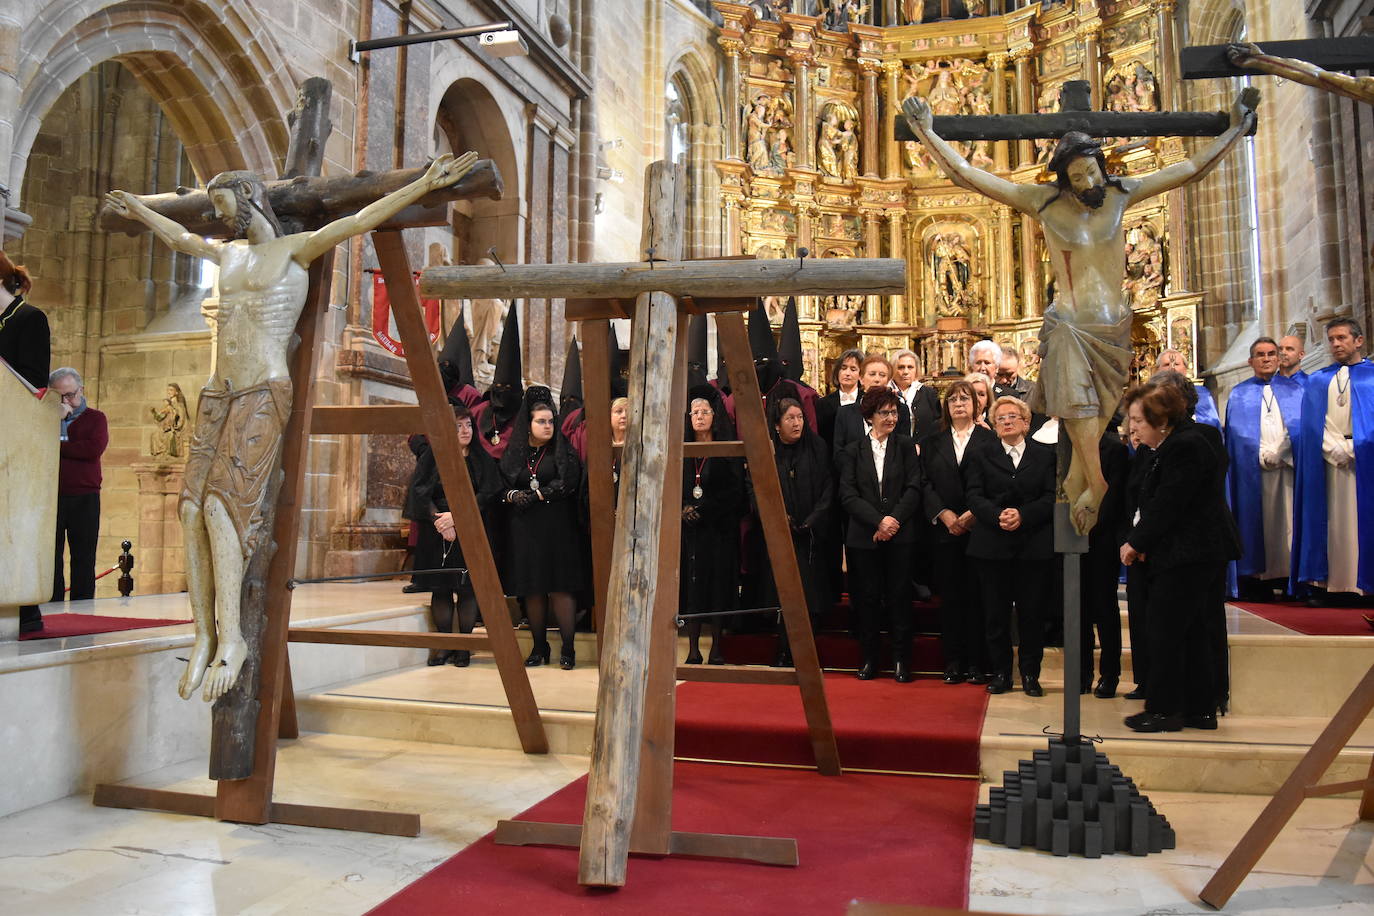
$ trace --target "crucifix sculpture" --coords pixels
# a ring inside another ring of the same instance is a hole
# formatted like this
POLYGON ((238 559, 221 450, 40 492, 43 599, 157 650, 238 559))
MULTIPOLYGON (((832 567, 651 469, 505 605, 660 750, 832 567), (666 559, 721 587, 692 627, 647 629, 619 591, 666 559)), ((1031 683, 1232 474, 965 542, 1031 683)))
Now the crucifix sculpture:
MULTIPOLYGON (((1096 124, 1098 113, 1066 111, 1053 115, 984 116, 976 120, 999 127, 1004 117, 1011 129, 986 131, 971 139, 1004 139, 1055 136, 1060 140, 1048 167, 1057 175, 1054 184, 1017 184, 970 165, 936 130, 933 114, 924 99, 910 98, 902 106, 909 126, 955 185, 984 194, 1039 222, 1050 252, 1059 297, 1048 307, 1040 334, 1042 366, 1032 407, 1059 418, 1072 445, 1072 458, 1063 484, 1074 529, 1082 536, 1092 529, 1107 486, 1100 467, 1098 444, 1124 389, 1132 355, 1130 340, 1132 311, 1120 285, 1125 274, 1123 222, 1127 208, 1205 176, 1254 124, 1258 90, 1246 89, 1238 95, 1225 130, 1208 146, 1189 159, 1142 177, 1109 176, 1101 146, 1090 134, 1111 135, 1128 127, 1096 124)), ((1169 123, 1153 113, 1118 113, 1145 130, 1130 132, 1131 137, 1169 130, 1169 123)))

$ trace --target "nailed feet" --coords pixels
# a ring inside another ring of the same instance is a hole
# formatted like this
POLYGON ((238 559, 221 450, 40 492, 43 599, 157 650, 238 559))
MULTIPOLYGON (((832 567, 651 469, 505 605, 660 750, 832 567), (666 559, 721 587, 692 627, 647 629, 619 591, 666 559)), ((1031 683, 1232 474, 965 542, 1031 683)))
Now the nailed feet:
POLYGON ((223 639, 214 660, 209 665, 206 676, 203 697, 206 702, 213 702, 234 687, 247 655, 247 646, 241 637, 223 639))

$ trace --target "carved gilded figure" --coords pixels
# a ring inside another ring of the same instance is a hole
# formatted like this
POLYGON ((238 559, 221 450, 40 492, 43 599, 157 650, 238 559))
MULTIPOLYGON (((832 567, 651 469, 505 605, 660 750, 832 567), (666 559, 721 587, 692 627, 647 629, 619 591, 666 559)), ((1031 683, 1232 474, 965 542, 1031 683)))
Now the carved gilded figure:
POLYGON ((161 405, 149 407, 149 411, 158 428, 151 436, 150 453, 153 457, 184 458, 187 452, 187 439, 190 423, 188 403, 178 383, 169 383, 166 387, 166 395, 161 405))
POLYGON ((911 127, 955 185, 984 194, 1038 221, 1049 249, 1058 294, 1047 310, 1039 336, 1044 360, 1033 398, 1044 412, 1059 417, 1072 443, 1072 459, 1064 485, 1076 530, 1084 534, 1093 527, 1107 484, 1102 474, 1097 443, 1122 395, 1131 361, 1131 307, 1121 288, 1125 270, 1124 215, 1132 205, 1201 178, 1212 170, 1253 124, 1258 92, 1252 88, 1241 91, 1232 109, 1230 127, 1194 157, 1145 176, 1109 176, 1099 143, 1081 132, 1070 132, 1061 138, 1049 165, 1058 179, 1052 184, 1017 184, 971 166, 953 147, 933 132, 933 112, 921 99, 908 99, 902 107, 911 127))
POLYGON ((241 585, 249 557, 270 535, 265 519, 292 395, 288 366, 289 345, 308 292, 308 268, 314 260, 351 237, 371 230, 430 191, 457 183, 472 167, 478 156, 470 152, 457 159, 447 155, 437 158, 418 180, 316 231, 285 234, 271 208, 262 180, 250 172, 224 172, 206 186, 215 216, 233 230, 228 241, 204 238, 150 209, 137 196, 118 190, 107 193, 107 203, 120 215, 143 222, 172 249, 220 265, 220 301, 214 316, 215 370, 203 389, 178 509, 185 535, 188 583, 197 634, 178 692, 187 699, 203 684, 203 697, 211 702, 234 687, 249 651, 240 626, 241 585))
POLYGON ((840 163, 842 135, 838 112, 832 108, 823 118, 817 137, 817 166, 822 175, 839 179, 843 177, 840 163))
POLYGON ((1368 104, 1374 104, 1374 76, 1354 76, 1326 70, 1303 60, 1281 57, 1265 53, 1259 46, 1253 43, 1236 43, 1228 46, 1227 55, 1233 65, 1259 70, 1272 75, 1338 94, 1368 104))

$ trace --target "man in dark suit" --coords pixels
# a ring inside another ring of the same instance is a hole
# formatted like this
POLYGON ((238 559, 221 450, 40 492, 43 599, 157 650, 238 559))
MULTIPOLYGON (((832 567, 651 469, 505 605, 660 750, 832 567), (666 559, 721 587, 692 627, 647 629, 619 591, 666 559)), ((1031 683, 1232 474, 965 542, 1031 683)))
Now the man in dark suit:
POLYGON ((989 653, 993 677, 987 687, 988 693, 1005 693, 1011 686, 1012 654, 1009 623, 1015 606, 1020 637, 1019 666, 1024 690, 1028 696, 1044 696, 1038 680, 1043 652, 1043 612, 1047 571, 1053 567, 1052 518, 1056 479, 1055 450, 1029 439, 1030 408, 1020 399, 1005 397, 995 400, 991 413, 999 443, 986 445, 966 462, 966 498, 977 522, 972 531, 967 552, 980 568, 989 653))
POLYGON ((1021 364, 1021 357, 1015 347, 1003 344, 1000 349, 1001 354, 994 385, 994 399, 1005 396, 1015 397, 1022 400, 1027 400, 1031 389, 1031 383, 1019 375, 1021 364))
POLYGON ((918 377, 917 357, 913 351, 906 349, 897 352, 893 358, 894 387, 910 415, 910 421, 906 429, 899 427, 897 431, 905 434, 918 442, 940 429, 941 407, 939 396, 934 387, 921 383, 918 377))
POLYGON ((867 680, 876 676, 879 663, 879 634, 884 610, 891 635, 895 679, 905 684, 913 679, 910 660, 912 628, 910 552, 921 504, 920 460, 909 437, 894 431, 898 421, 897 394, 885 386, 868 388, 858 406, 871 427, 870 433, 848 445, 839 458, 839 496, 847 518, 845 542, 850 563, 850 581, 858 614, 862 661, 857 677, 867 680))

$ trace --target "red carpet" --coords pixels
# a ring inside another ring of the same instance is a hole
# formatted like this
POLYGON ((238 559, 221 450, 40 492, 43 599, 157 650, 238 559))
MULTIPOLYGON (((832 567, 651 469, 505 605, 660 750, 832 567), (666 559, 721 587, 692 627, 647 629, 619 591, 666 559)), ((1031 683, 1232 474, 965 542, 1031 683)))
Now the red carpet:
MULTIPOLYGON (((889 677, 864 682, 844 673, 826 675, 827 698, 838 741, 841 760, 845 767, 917 773, 972 775, 979 773, 979 740, 988 697, 984 688, 976 685, 947 685, 936 678, 923 678, 909 684, 898 684, 889 677)), ((721 684, 694 682, 680 685, 677 691, 676 753, 678 757, 760 763, 814 765, 799 690, 794 686, 721 684)))
POLYGON ((1323 636, 1374 636, 1374 631, 1364 618, 1367 614, 1374 617, 1374 610, 1367 608, 1310 608, 1299 602, 1270 603, 1230 602, 1236 606, 1287 628, 1306 635, 1323 636))
MULTIPOLYGON (((730 664, 770 664, 777 652, 777 637, 772 634, 727 634, 723 640, 723 653, 730 664)), ((832 633, 819 633, 815 639, 822 668, 853 671, 859 667, 861 655, 857 640, 848 634, 832 633)), ((913 641, 912 663, 917 672, 942 672, 945 667, 939 637, 918 635, 913 641)), ((881 663, 886 671, 891 669, 889 649, 884 638, 881 663)))
MULTIPOLYGON (((590 891, 577 886, 578 850, 549 847, 497 847, 489 834, 371 911, 379 916, 444 913, 581 914, 751 914, 843 914, 852 898, 955 908, 966 906, 976 781, 863 774, 827 777, 808 771, 680 763, 675 767, 674 826, 680 830, 796 838, 801 862, 795 869, 716 859, 630 857, 627 886, 618 891, 590 891)), ((520 819, 575 823, 582 818, 586 782, 584 777, 522 814, 520 819)))
POLYGON ((22 634, 19 639, 24 640, 61 638, 191 623, 190 620, 121 617, 66 613, 43 614, 43 630, 22 634))

